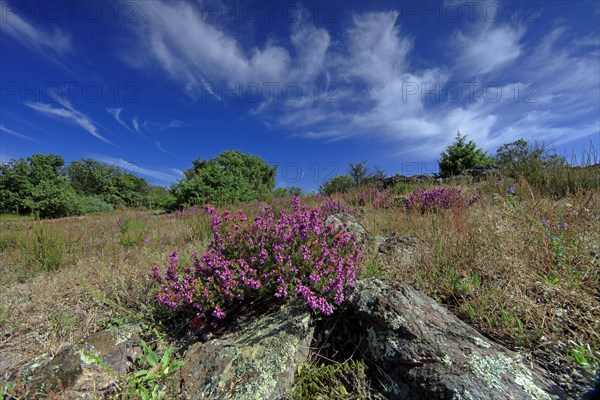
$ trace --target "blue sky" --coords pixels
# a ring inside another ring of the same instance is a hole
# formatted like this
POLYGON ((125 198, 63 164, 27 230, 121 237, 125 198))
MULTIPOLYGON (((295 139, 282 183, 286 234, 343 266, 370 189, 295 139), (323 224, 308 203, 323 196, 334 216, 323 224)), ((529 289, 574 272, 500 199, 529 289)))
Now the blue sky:
POLYGON ((26 1, 0 0, 0 73, 1 77, 0 156, 2 161, 38 153, 57 153, 67 161, 91 157, 126 169, 162 186, 177 181, 195 158, 211 158, 229 148, 251 153, 279 166, 277 185, 317 189, 324 179, 346 172, 348 163, 367 160, 367 167, 381 166, 388 174, 435 173, 439 155, 460 130, 492 155, 498 146, 519 139, 542 140, 555 146, 558 153, 581 158, 582 149, 600 148, 600 3, 596 1, 322 1, 303 2, 142 1, 26 1))

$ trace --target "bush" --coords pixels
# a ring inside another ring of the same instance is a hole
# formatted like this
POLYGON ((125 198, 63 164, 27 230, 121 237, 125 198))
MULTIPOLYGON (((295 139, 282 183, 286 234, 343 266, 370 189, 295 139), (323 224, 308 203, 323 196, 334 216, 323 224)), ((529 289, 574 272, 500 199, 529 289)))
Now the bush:
POLYGON ((299 197, 293 197, 291 214, 281 211, 277 220, 269 206, 265 206, 263 215, 249 221, 241 211, 233 217, 227 210, 221 215, 211 205, 206 208, 211 217, 211 227, 214 237, 207 252, 200 259, 193 253, 191 266, 181 267, 177 252, 172 253, 166 274, 162 277, 159 266, 153 266, 153 279, 163 286, 156 299, 162 306, 188 314, 196 313, 199 318, 204 319, 212 317, 220 319, 239 302, 259 298, 282 298, 293 295, 303 298, 310 308, 326 315, 332 314, 334 305, 343 303, 349 287, 353 286, 358 272, 358 264, 361 254, 355 244, 352 234, 340 231, 331 224, 326 225, 319 209, 309 210, 307 206, 301 206, 299 197))
POLYGON ((407 199, 406 206, 408 210, 417 210, 421 212, 432 211, 436 211, 440 209, 448 209, 473 204, 479 200, 479 196, 477 195, 471 198, 467 197, 460 189, 448 188, 437 188, 430 190, 420 188, 414 190, 407 199))
POLYGON ((352 189, 355 185, 354 181, 351 176, 345 175, 339 175, 329 180, 324 182, 319 190, 320 193, 327 196, 337 193, 346 193, 352 189))
POLYGON ((394 202, 394 197, 389 191, 385 190, 381 190, 373 188, 369 188, 359 192, 352 193, 348 195, 348 201, 351 205, 356 206, 362 206, 369 205, 375 209, 384 209, 393 206, 394 202))
POLYGON ((113 206, 105 201, 99 196, 89 196, 84 199, 84 205, 83 209, 85 214, 104 213, 109 212, 114 210, 113 206))
POLYGON ((172 193, 175 198, 174 208, 183 208, 195 205, 200 206, 207 204, 229 204, 239 201, 263 200, 269 198, 275 185, 276 168, 271 167, 258 157, 243 153, 239 151, 228 150, 220 154, 214 159, 206 161, 198 159, 193 161, 194 166, 184 172, 184 179, 173 186, 172 193))
POLYGON ((539 193, 554 198, 564 197, 568 193, 574 193, 581 189, 590 189, 600 186, 600 166, 593 163, 597 162, 597 153, 592 146, 582 161, 583 165, 575 167, 570 166, 565 158, 554 153, 550 146, 541 141, 530 144, 522 138, 514 142, 499 147, 496 153, 496 160, 502 174, 515 180, 523 179, 539 193))
POLYGON ((485 165, 493 163, 492 159, 486 155, 482 149, 478 149, 476 145, 473 141, 466 142, 467 135, 462 135, 458 132, 454 143, 446 148, 446 151, 441 153, 441 157, 439 161, 440 177, 447 178, 461 174, 466 169, 471 168, 477 165, 485 165))
POLYGON ((82 214, 83 208, 81 198, 77 195, 64 176, 59 176, 52 180, 46 180, 41 182, 33 189, 30 197, 28 200, 28 204, 33 213, 38 214, 40 218, 56 218, 82 214))

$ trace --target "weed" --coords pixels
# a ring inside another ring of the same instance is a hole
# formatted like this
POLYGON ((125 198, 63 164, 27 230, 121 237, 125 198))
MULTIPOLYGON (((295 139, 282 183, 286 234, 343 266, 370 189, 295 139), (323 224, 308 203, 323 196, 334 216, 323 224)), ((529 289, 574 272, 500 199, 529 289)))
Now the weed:
POLYGON ((291 399, 319 399, 323 400, 354 399, 369 399, 376 398, 370 389, 370 383, 365 372, 367 368, 363 360, 357 360, 349 359, 342 363, 326 364, 322 363, 310 362, 302 364, 298 367, 298 376, 291 393, 291 399))
POLYGON ((372 259, 366 266, 365 268, 360 271, 359 275, 359 279, 365 279, 377 277, 380 278, 385 278, 390 276, 383 270, 378 262, 378 258, 376 254, 372 259))
POLYGON ((42 225, 32 227, 32 235, 23 238, 24 243, 20 246, 29 265, 46 272, 55 270, 65 262, 65 256, 68 252, 69 246, 65 239, 54 232, 49 231, 42 225))
POLYGON ((121 221, 118 225, 121 236, 119 242, 123 247, 130 247, 135 246, 141 244, 146 236, 144 232, 144 226, 141 222, 136 219, 132 218, 128 218, 121 221))
POLYGON ((69 311, 55 312, 51 317, 51 321, 54 327, 54 330, 61 336, 67 336, 73 332, 77 324, 78 320, 77 316, 69 314, 69 311))
POLYGON ((167 379, 183 366, 183 361, 173 361, 173 348, 167 347, 161 358, 157 352, 144 341, 142 339, 141 343, 143 351, 143 355, 138 361, 138 365, 141 369, 131 374, 120 374, 109 367, 98 355, 94 353, 93 348, 85 349, 86 356, 99 366, 109 373, 114 376, 118 376, 120 381, 123 382, 123 389, 121 395, 124 398, 133 398, 145 400, 152 400, 165 398, 167 394, 167 379))

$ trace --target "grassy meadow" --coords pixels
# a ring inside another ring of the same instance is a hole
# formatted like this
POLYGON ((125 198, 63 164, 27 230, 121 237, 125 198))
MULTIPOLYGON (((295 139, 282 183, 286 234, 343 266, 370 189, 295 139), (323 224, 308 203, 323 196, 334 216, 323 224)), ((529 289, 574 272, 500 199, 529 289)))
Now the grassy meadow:
MULTIPOLYGON (((449 184, 470 196, 481 196, 473 205, 428 212, 406 211, 403 200, 419 185, 403 184, 386 192, 370 191, 328 197, 306 196, 302 202, 316 207, 331 199, 338 201, 358 218, 373 236, 414 237, 416 245, 412 263, 386 264, 374 249, 363 256, 362 276, 384 276, 413 284, 443 304, 462 319, 486 335, 529 356, 550 370, 566 374, 591 374, 600 362, 600 194, 597 171, 592 169, 588 178, 594 184, 558 196, 528 182, 492 179, 475 183, 457 181, 449 184)), ((178 250, 182 259, 187 259, 193 250, 202 254, 212 239, 208 216, 200 208, 170 214, 153 211, 114 211, 109 213, 51 220, 36 220, 25 217, 1 216, 0 221, 0 353, 11 361, 0 387, 17 393, 20 385, 17 376, 43 354, 51 356, 65 345, 81 343, 90 333, 130 322, 142 322, 149 332, 156 332, 150 343, 169 342, 167 329, 154 299, 157 287, 150 279, 151 267, 156 264, 164 268, 172 251, 178 250)), ((235 210, 241 206, 249 217, 259 212, 258 202, 221 207, 235 210)), ((271 200, 274 209, 289 206, 288 198, 271 200)))

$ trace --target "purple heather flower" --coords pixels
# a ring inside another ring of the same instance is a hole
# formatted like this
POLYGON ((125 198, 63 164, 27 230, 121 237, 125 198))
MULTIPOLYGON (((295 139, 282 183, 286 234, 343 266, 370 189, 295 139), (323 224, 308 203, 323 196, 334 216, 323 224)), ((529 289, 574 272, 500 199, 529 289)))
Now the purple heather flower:
POLYGON ((226 317, 226 313, 220 309, 221 308, 217 306, 212 313, 212 314, 215 318, 222 319, 226 317))
MULTIPOLYGON (((324 213, 319 209, 310 209, 301 203, 299 197, 293 197, 292 202, 292 213, 280 211, 278 220, 268 207, 260 217, 250 220, 241 212, 234 216, 227 212, 220 215, 211 205, 205 208, 210 215, 214 238, 207 251, 202 257, 192 254, 193 268, 187 265, 180 268, 177 251, 171 255, 165 279, 161 277, 159 267, 153 267, 153 279, 163 283, 162 291, 156 296, 162 306, 180 311, 189 311, 204 317, 207 310, 213 309, 212 315, 216 318, 225 318, 225 311, 215 305, 255 298, 263 295, 279 297, 286 297, 290 292, 303 298, 310 308, 327 315, 333 313, 333 304, 340 304, 354 283, 361 254, 354 242, 352 235, 324 222, 324 213), (293 282, 292 290, 289 286, 293 282)), ((376 196, 378 192, 369 192, 371 196, 376 196)))
POLYGON ((513 196, 515 194, 516 190, 516 188, 514 184, 512 184, 507 188, 506 192, 507 196, 513 196))

